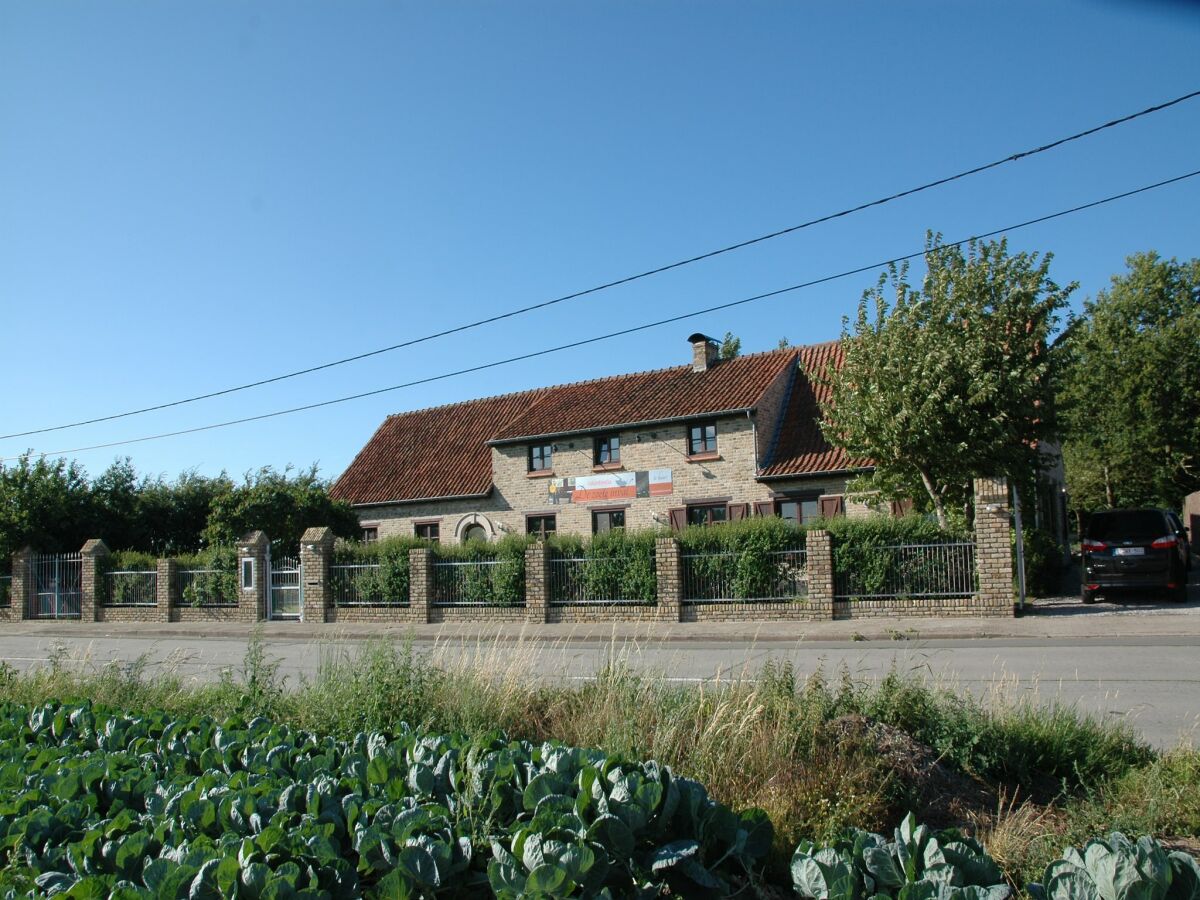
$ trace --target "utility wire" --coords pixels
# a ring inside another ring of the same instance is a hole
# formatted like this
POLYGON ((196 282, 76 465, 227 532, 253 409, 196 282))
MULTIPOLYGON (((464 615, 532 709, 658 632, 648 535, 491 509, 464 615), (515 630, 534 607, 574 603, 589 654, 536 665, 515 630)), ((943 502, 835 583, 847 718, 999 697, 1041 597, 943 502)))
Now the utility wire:
MULTIPOLYGON (((918 251, 805 282, 740 299, 679 314, 674 316, 548 348, 386 387, 342 397, 228 421, 136 438, 67 449, 43 452, 40 456, 55 456, 120 446, 207 431, 330 406, 489 369, 599 342, 774 297, 921 257, 927 252, 923 249, 918 251)), ((958 246, 1049 221, 1186 180, 1200 174, 1200 169, 1186 174, 967 238, 943 244, 943 246, 958 246)), ((20 457, 0 457, 0 462, 14 460, 20 457)))
POLYGON ((234 393, 343 365, 466 331, 596 293, 709 259, 875 207, 1045 152, 1063 145, 1177 105, 1200 96, 1198 90, 1036 147, 883 197, 772 232, 585 289, 384 347, 271 377, 173 401, 65 424, 0 435, 0 440, 53 432, 148 413, 234 393))

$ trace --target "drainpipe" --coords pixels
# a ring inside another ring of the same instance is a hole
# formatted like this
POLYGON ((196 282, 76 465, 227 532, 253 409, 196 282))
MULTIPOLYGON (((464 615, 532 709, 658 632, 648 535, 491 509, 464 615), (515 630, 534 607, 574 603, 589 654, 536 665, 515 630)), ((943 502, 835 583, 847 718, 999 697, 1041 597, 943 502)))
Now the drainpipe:
POLYGON ((747 409, 746 412, 747 419, 751 422, 752 428, 753 463, 755 477, 759 472, 757 452, 757 428, 756 423, 751 409, 747 409))

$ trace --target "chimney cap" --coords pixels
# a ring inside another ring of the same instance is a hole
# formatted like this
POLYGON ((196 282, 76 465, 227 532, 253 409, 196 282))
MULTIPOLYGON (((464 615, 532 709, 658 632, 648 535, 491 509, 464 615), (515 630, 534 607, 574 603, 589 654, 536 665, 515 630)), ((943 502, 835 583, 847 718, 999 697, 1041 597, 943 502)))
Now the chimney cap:
POLYGON ((689 343, 695 343, 704 342, 716 344, 722 343, 717 339, 698 332, 691 334, 687 339, 689 343))

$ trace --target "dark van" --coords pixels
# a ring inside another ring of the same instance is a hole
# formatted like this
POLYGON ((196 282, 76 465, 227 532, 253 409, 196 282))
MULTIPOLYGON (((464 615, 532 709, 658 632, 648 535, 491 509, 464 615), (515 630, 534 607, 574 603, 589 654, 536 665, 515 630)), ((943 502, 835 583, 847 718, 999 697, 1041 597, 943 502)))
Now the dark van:
POLYGON ((1166 592, 1173 601, 1182 602, 1186 599, 1187 573, 1192 566, 1186 531, 1179 517, 1170 510, 1145 508, 1098 512, 1091 517, 1081 544, 1083 570, 1081 599, 1085 603, 1093 603, 1098 595, 1120 590, 1150 590, 1166 592))

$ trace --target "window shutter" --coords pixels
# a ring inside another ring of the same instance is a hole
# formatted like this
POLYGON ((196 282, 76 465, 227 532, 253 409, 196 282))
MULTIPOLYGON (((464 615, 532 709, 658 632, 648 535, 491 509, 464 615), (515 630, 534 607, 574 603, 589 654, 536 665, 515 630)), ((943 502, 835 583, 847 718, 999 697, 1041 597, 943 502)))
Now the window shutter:
POLYGON ((685 528, 687 524, 686 508, 681 507, 679 508, 673 508, 668 511, 669 515, 670 527, 675 530, 681 530, 685 528))
POLYGON ((749 503, 730 503, 728 506, 728 517, 730 521, 739 521, 749 517, 749 503))
POLYGON ((840 496, 822 496, 819 500, 821 516, 825 518, 832 518, 844 515, 844 499, 840 496))
POLYGON ((913 503, 912 499, 905 499, 891 502, 891 513, 893 517, 898 518, 904 517, 912 511, 913 503))
POLYGON ((774 503, 771 501, 756 501, 754 505, 756 517, 769 517, 774 515, 774 503))

